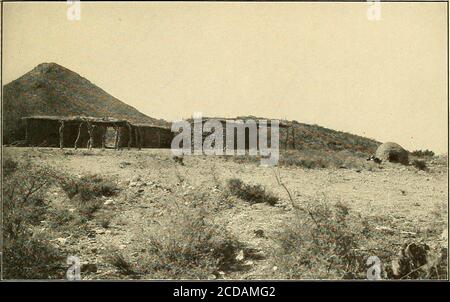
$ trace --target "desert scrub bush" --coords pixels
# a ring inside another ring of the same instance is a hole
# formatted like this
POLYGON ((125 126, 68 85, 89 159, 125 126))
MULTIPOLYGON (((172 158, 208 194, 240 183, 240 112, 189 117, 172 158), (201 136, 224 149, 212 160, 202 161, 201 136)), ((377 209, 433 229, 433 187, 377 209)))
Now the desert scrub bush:
POLYGON ((64 257, 60 251, 55 248, 45 238, 39 239, 35 238, 31 232, 27 230, 22 230, 16 234, 17 238, 12 238, 5 232, 3 252, 3 278, 8 279, 63 279, 65 274, 64 257))
POLYGON ((110 214, 105 214, 105 213, 97 217, 97 223, 104 228, 109 228, 111 223, 112 217, 112 215, 110 214))
POLYGON ((416 150, 411 152, 411 155, 418 157, 432 157, 436 154, 432 151, 427 149, 425 150, 416 150))
POLYGON ((37 279, 60 278, 64 276, 63 258, 61 254, 45 237, 39 238, 34 234, 33 229, 45 216, 47 207, 43 198, 45 190, 56 183, 55 174, 52 170, 45 167, 34 166, 29 163, 18 164, 16 170, 4 178, 3 187, 3 277, 7 279, 37 279))
POLYGON ((258 185, 254 185, 246 184, 241 180, 236 178, 228 179, 227 185, 228 189, 231 194, 251 203, 251 204, 258 203, 267 203, 270 205, 274 205, 278 202, 278 198, 271 193, 265 190, 264 186, 258 185))
POLYGON ((340 202, 331 206, 319 201, 307 205, 307 209, 302 210, 296 209, 296 220, 287 226, 279 234, 278 239, 281 249, 274 254, 274 262, 284 278, 295 279, 321 279, 366 278, 365 256, 358 251, 359 243, 363 237, 363 232, 354 225, 349 225, 350 215, 349 208, 340 202))
POLYGON ((303 152, 289 151, 281 154, 278 164, 281 166, 292 166, 301 167, 309 169, 321 168, 325 168, 329 167, 328 158, 322 154, 320 154, 317 152, 303 152))
POLYGON ((70 199, 78 195, 81 201, 87 201, 103 196, 109 197, 114 195, 117 193, 118 189, 115 183, 110 180, 106 179, 99 175, 86 175, 79 178, 73 178, 63 179, 61 183, 62 188, 67 194, 70 199))
POLYGON ((56 229, 56 228, 61 229, 61 227, 65 228, 69 228, 75 224, 76 223, 81 223, 80 218, 78 217, 73 213, 66 209, 52 208, 50 208, 46 210, 45 218, 51 228, 56 229))
POLYGON ((159 228, 151 234, 148 240, 148 251, 138 263, 136 270, 152 279, 207 279, 214 275, 218 276, 220 271, 227 271, 235 269, 237 265, 236 255, 241 247, 240 243, 222 226, 213 222, 207 211, 200 208, 183 207, 177 207, 159 228))
POLYGON ((91 219, 96 211, 97 211, 103 206, 103 201, 98 198, 103 196, 108 197, 116 195, 119 189, 113 181, 106 179, 99 175, 86 175, 80 178, 68 177, 60 179, 61 186, 70 199, 74 199, 80 213, 86 218, 91 219))
POLYGON ((423 171, 427 171, 428 169, 426 162, 422 160, 413 160, 412 163, 412 165, 418 169, 423 171))
POLYGON ((180 164, 182 166, 184 166, 184 157, 180 156, 173 156, 173 158, 171 159, 173 159, 175 163, 180 164))
POLYGON ((4 158, 3 163, 3 176, 6 177, 16 171, 18 164, 19 163, 10 158, 4 158))
POLYGON ((111 251, 106 258, 106 262, 108 263, 117 269, 121 274, 126 275, 134 276, 138 276, 138 274, 134 269, 132 264, 128 261, 125 258, 119 251, 111 251))

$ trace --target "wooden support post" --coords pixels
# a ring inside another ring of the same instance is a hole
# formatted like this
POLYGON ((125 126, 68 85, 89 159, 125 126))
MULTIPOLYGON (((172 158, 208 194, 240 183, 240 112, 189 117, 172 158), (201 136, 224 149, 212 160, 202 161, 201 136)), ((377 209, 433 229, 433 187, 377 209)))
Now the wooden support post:
POLYGON ((256 141, 256 149, 258 152, 259 148, 259 130, 260 132, 259 122, 257 125, 257 129, 256 136, 257 134, 256 141))
POLYGON ((285 147, 285 151, 287 151, 288 140, 289 134, 289 128, 286 128, 286 132, 285 147))
POLYGON ((61 125, 59 129, 59 137, 60 149, 63 149, 64 145, 64 121, 62 120, 60 121, 61 125))
POLYGON ((161 148, 161 132, 160 134, 161 129, 157 128, 158 140, 158 147, 161 148))
POLYGON ((142 146, 143 138, 142 131, 141 127, 138 127, 139 141, 138 150, 141 150, 142 146))
POLYGON ((292 128, 292 145, 294 150, 296 149, 295 140, 295 130, 294 126, 290 127, 292 128))
POLYGON ((116 130, 116 134, 115 149, 118 150, 120 149, 120 142, 121 138, 120 131, 120 126, 114 125, 116 126, 114 126, 116 130))
POLYGON ((129 138, 128 141, 128 150, 130 150, 132 142, 132 128, 130 123, 127 123, 128 129, 129 138))
POLYGON ((121 146, 121 131, 120 133, 121 128, 122 127, 118 126, 118 130, 117 143, 117 150, 120 150, 121 146))
POLYGON ((115 144, 114 149, 117 150, 118 150, 118 142, 119 130, 117 126, 118 125, 114 125, 115 131, 115 144))
POLYGON ((103 124, 102 129, 102 139, 101 137, 102 141, 101 143, 102 145, 102 150, 105 150, 106 144, 106 140, 107 126, 104 126, 103 124))
POLYGON ((138 138, 139 140, 138 135, 138 129, 136 126, 134 130, 135 138, 135 146, 137 149, 139 145, 138 142, 138 138))
POLYGON ((98 125, 92 125, 92 132, 91 147, 90 145, 91 149, 95 146, 95 130, 97 126, 98 125))
POLYGON ((92 148, 93 142, 93 127, 89 121, 86 121, 89 135, 89 139, 87 144, 87 148, 90 150, 92 148))
POLYGON ((76 139, 74 144, 74 148, 76 151, 78 144, 78 142, 80 138, 81 132, 81 130, 83 123, 81 122, 78 127, 78 131, 76 139))
POLYGON ((28 121, 27 119, 23 120, 25 121, 25 138, 26 146, 30 145, 29 144, 28 129, 28 121))

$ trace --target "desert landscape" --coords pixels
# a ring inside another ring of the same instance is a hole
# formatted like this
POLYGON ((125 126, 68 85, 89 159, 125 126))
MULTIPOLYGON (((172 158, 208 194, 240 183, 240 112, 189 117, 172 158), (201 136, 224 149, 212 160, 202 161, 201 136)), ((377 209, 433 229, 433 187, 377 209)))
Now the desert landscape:
MULTIPOLYGON (((4 223, 12 228, 11 232, 27 242, 5 240, 4 276, 14 278, 65 278, 67 256, 72 255, 80 258, 82 279, 320 279, 367 279, 367 258, 375 255, 382 261, 382 278, 447 278, 447 156, 426 157, 427 170, 391 163, 376 164, 352 157, 352 166, 308 168, 303 163, 260 168, 258 161, 249 156, 235 157, 188 156, 180 162, 173 159, 170 149, 120 150, 60 150, 56 148, 29 148, 5 147, 3 151, 4 164, 4 223), (404 254, 404 249, 410 244, 417 245, 417 254, 404 254), (23 198, 27 195, 26 204, 10 203, 23 198), (26 234, 19 230, 27 226, 26 234)), ((281 156, 292 160, 302 155, 292 151, 281 156)))
POLYGON ((251 2, 141 2, 123 3, 73 1, 56 3, 9 2, 2 4, 2 178, 1 279, 12 280, 448 280, 448 8, 445 2, 285 2, 281 3, 251 2), (207 156, 207 141, 219 153, 207 156))

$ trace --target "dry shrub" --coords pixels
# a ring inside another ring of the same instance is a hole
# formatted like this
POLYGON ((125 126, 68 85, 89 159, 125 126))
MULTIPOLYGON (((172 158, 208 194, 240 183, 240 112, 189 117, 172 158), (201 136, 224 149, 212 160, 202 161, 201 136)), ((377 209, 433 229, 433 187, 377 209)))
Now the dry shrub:
POLYGON ((37 237, 32 228, 45 218, 47 206, 44 201, 43 196, 45 190, 56 183, 55 173, 47 168, 34 166, 28 163, 16 165, 17 169, 6 175, 3 185, 3 277, 7 279, 34 279, 63 278, 65 270, 63 266, 63 258, 59 250, 53 247, 45 236, 37 237))
POLYGON ((411 155, 418 157, 432 157, 436 154, 432 151, 427 149, 425 150, 416 150, 411 152, 411 155))
POLYGON ((412 165, 418 169, 423 171, 427 171, 428 169, 426 162, 423 160, 413 160, 412 163, 412 165))
POLYGON ((15 172, 18 166, 18 162, 17 162, 10 158, 4 158, 3 161, 3 176, 6 177, 15 172))
POLYGON ((10 238, 5 231, 3 254, 3 278, 8 279, 63 279, 65 274, 64 257, 61 252, 55 248, 44 238, 37 238, 33 236, 32 232, 25 230, 21 230, 15 238, 10 238))
POLYGON ((139 267, 135 269, 153 279, 207 279, 221 271, 231 270, 237 265, 235 257, 241 245, 224 227, 213 222, 206 211, 201 208, 180 207, 175 209, 163 224, 156 232, 151 234, 148 240, 148 251, 138 263, 139 267))
POLYGON ((70 228, 72 225, 77 219, 77 217, 67 209, 52 208, 48 208, 46 214, 46 219, 49 223, 50 227, 54 228, 58 228, 58 229, 62 227, 64 228, 66 227, 70 228))
POLYGON ((255 185, 245 184, 242 180, 235 178, 228 180, 227 186, 230 193, 240 198, 253 204, 258 203, 267 203, 270 205, 274 205, 278 202, 278 198, 271 193, 266 191, 264 187, 260 185, 255 185))
POLYGON ((296 209, 296 220, 281 232, 278 237, 281 249, 275 254, 275 264, 284 278, 293 279, 331 279, 354 278, 365 278, 365 271, 364 256, 359 250, 359 243, 363 237, 362 225, 358 228, 348 222, 353 220, 348 207, 341 203, 331 206, 320 201, 308 204, 307 209, 296 209))
POLYGON ((183 162, 184 158, 181 156, 173 156, 173 160, 176 161, 174 162, 182 166, 184 166, 184 160, 183 162))
POLYGON ((98 218, 98 223, 104 228, 109 228, 111 223, 111 219, 112 219, 111 215, 103 215, 98 218))
POLYGON ((60 179, 61 186, 70 199, 74 199, 80 213, 89 219, 93 217, 94 213, 102 207, 103 202, 99 197, 103 196, 108 197, 116 195, 118 191, 118 189, 115 183, 99 175, 86 175, 80 178, 67 177, 60 179))
POLYGON ((109 256, 106 257, 106 261, 118 270, 121 274, 126 275, 135 276, 138 274, 137 273, 134 269, 132 264, 128 261, 125 258, 121 253, 117 251, 112 251, 109 256))
POLYGON ((434 232, 428 234, 404 231, 405 226, 393 223, 390 217, 381 216, 365 217, 360 214, 355 214, 345 205, 339 202, 334 204, 320 200, 305 203, 301 205, 297 204, 286 187, 277 176, 278 183, 286 190, 294 207, 295 220, 287 225, 280 233, 278 237, 280 247, 274 254, 274 265, 278 267, 279 278, 308 279, 367 279, 367 269, 366 262, 371 256, 377 256, 381 262, 381 279, 447 279, 447 248, 448 238, 440 233, 447 227, 446 209, 438 209, 436 220, 439 224, 434 223, 429 226, 434 232), (405 248, 423 246, 425 249, 417 249, 405 248), (413 240, 409 234, 414 234, 413 240))
POLYGON ((71 199, 72 198, 78 195, 81 201, 87 201, 92 200, 98 197, 105 196, 107 197, 115 195, 117 193, 118 189, 115 183, 99 175, 86 175, 78 179, 72 178, 73 179, 68 179, 62 182, 62 187, 71 199))

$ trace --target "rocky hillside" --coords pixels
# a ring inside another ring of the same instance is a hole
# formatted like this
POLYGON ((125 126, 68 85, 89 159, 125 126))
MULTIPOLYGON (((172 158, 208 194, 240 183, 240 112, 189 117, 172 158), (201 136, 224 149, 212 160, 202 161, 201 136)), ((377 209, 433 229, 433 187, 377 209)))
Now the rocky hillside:
POLYGON ((36 115, 59 115, 63 116, 80 115, 85 115, 97 117, 111 117, 127 119, 133 122, 148 123, 159 125, 167 125, 166 121, 149 117, 114 97, 76 73, 55 63, 43 63, 19 78, 4 86, 3 109, 4 129, 3 134, 4 144, 23 139, 23 130, 20 118, 25 116, 36 115))
MULTIPOLYGON (((295 149, 303 151, 320 152, 332 152, 347 151, 364 156, 368 154, 374 154, 377 148, 381 143, 373 139, 368 138, 356 135, 346 132, 339 131, 327 128, 317 125, 313 125, 297 122, 298 121, 281 120, 280 122, 285 125, 287 125, 291 128, 280 128, 280 147, 284 149, 287 141, 287 149, 295 149)), ((250 116, 241 116, 237 119, 252 119, 256 120, 265 118, 250 116)))

